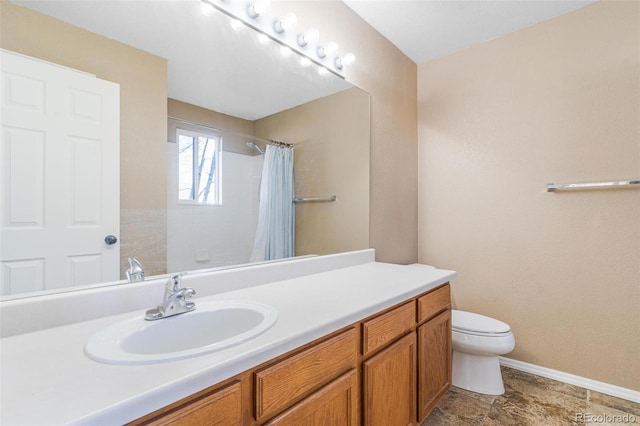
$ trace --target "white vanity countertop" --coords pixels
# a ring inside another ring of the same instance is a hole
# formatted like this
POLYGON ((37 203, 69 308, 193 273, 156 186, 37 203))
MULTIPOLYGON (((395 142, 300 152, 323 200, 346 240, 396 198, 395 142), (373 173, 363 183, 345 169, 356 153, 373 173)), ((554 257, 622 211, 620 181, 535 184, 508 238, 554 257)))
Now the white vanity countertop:
POLYGON ((252 340, 221 351, 183 360, 156 364, 130 366, 101 364, 84 356, 83 347, 91 336, 105 327, 137 315, 143 315, 144 310, 106 317, 4 338, 0 341, 1 349, 1 385, 0 425, 34 424, 44 425, 63 424, 110 425, 126 423, 307 343, 455 278, 456 272, 422 265, 398 265, 371 262, 363 264, 193 299, 196 303, 209 300, 253 300, 274 306, 278 311, 279 321, 270 329, 252 340))

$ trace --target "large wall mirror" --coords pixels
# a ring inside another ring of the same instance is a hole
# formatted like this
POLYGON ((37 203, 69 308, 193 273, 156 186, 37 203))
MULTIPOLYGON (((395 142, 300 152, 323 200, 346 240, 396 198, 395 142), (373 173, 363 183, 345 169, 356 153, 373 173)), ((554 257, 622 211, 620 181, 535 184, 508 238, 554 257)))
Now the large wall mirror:
MULTIPOLYGON (((293 145, 296 198, 332 197, 336 200, 295 204, 295 255, 327 254, 369 247, 369 151, 370 131, 369 94, 330 73, 319 73, 316 64, 302 66, 299 57, 271 40, 263 40, 248 26, 233 27, 226 14, 203 15, 199 0, 165 1, 65 1, 1 0, 0 48, 81 71, 120 85, 119 228, 115 226, 119 263, 111 278, 89 283, 67 279, 48 280, 34 273, 27 281, 34 285, 10 288, 8 277, 17 270, 14 260, 2 258, 2 300, 123 283, 129 257, 139 259, 148 277, 249 263, 257 225, 259 192, 264 157, 261 152, 271 140, 293 145), (216 192, 214 202, 199 203, 181 199, 179 186, 181 161, 190 138, 216 148, 218 163, 206 190, 216 192)), ((3 166, 6 178, 9 140, 3 132, 3 166)), ((4 257, 10 240, 13 247, 21 242, 2 238, 0 249, 4 257)), ((6 208, 8 196, 3 192, 1 197, 6 208)), ((3 213, 3 233, 7 216, 3 213)), ((29 277, 29 267, 23 275, 29 277)))

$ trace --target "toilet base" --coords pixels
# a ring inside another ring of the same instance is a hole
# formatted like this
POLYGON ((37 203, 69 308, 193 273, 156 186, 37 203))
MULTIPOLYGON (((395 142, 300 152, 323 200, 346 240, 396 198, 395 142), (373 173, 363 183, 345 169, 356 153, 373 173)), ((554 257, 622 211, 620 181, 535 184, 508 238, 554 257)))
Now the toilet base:
POLYGON ((453 350, 452 382, 453 386, 479 393, 491 395, 502 395, 505 391, 499 363, 499 357, 495 355, 490 356, 469 354, 453 350))

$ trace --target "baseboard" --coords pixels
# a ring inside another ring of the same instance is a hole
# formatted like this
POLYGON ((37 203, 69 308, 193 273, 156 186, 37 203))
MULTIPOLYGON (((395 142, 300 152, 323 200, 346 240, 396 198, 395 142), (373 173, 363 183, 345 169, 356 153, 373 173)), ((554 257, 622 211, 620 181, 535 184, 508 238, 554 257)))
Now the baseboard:
POLYGON ((500 365, 555 380, 565 383, 577 386, 634 402, 640 403, 640 392, 575 375, 513 359, 500 357, 500 365))

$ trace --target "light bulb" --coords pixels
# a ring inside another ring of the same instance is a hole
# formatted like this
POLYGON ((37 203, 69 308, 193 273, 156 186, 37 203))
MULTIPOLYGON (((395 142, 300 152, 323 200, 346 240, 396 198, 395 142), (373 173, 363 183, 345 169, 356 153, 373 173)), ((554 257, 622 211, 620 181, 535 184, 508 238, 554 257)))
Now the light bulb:
POLYGON ((201 11, 204 15, 209 16, 213 15, 215 13, 215 9, 213 5, 206 1, 201 1, 200 7, 201 11))
POLYGON ((335 60, 335 65, 338 69, 342 69, 346 66, 348 66, 354 62, 355 62, 355 55, 352 53, 348 53, 341 57, 336 57, 335 60))
POLYGON ((330 42, 325 46, 319 46, 317 52, 317 53, 320 58, 324 58, 334 53, 338 49, 338 45, 334 42, 330 42))
POLYGON ((276 20, 274 23, 274 29, 277 33, 281 34, 293 28, 297 25, 297 17, 294 13, 289 13, 281 20, 276 20))
POLYGON ((250 4, 247 10, 247 12, 252 19, 256 19, 257 18, 268 10, 269 4, 268 0, 257 0, 250 4))
POLYGON ((344 55, 342 60, 343 66, 348 66, 354 63, 356 58, 354 54, 350 52, 344 55))
POLYGON ((316 28, 311 28, 307 33, 299 35, 298 40, 298 44, 302 47, 306 46, 307 44, 312 43, 318 40, 319 38, 319 32, 316 28))

